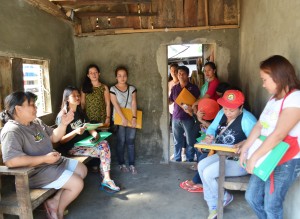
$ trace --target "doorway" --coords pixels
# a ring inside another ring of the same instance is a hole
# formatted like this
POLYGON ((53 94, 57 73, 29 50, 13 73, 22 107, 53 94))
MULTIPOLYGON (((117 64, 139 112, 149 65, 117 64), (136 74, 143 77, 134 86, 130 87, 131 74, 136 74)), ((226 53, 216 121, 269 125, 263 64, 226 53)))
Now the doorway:
MULTIPOLYGON (((171 75, 170 66, 173 64, 178 64, 178 66, 184 65, 189 68, 189 78, 190 82, 198 86, 199 90, 203 84, 204 84, 205 80, 202 67, 204 63, 215 60, 215 44, 183 44, 179 45, 168 45, 167 55, 168 57, 168 97, 171 90, 170 88, 174 85, 174 81, 172 82, 173 79, 171 75)), ((174 161, 174 144, 172 128, 172 112, 174 108, 171 104, 168 109, 169 115, 169 136, 169 160, 174 161)), ((183 149, 182 152, 182 161, 186 161, 186 156, 183 149)), ((186 146, 183 144, 183 148, 186 146)))

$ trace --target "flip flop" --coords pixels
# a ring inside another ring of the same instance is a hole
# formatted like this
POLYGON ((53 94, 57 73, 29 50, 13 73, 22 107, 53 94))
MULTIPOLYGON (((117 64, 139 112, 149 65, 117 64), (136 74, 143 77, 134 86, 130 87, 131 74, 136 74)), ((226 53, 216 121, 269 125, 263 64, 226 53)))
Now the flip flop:
POLYGON ((182 189, 187 190, 190 188, 191 188, 193 187, 186 182, 190 181, 188 180, 185 181, 180 183, 180 185, 179 185, 182 189))
POLYGON ((51 209, 46 203, 45 201, 43 204, 47 214, 47 218, 50 219, 58 219, 57 214, 56 216, 55 218, 51 213, 55 210, 53 209, 51 209))
POLYGON ((195 193, 202 193, 203 192, 203 188, 198 186, 194 186, 190 188, 189 187, 188 192, 195 193))

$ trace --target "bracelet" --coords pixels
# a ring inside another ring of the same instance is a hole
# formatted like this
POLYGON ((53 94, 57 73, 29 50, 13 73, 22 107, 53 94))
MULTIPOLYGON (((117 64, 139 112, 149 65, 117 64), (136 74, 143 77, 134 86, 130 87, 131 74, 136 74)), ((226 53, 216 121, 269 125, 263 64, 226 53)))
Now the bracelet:
POLYGON ((111 117, 109 116, 105 117, 108 119, 111 117))

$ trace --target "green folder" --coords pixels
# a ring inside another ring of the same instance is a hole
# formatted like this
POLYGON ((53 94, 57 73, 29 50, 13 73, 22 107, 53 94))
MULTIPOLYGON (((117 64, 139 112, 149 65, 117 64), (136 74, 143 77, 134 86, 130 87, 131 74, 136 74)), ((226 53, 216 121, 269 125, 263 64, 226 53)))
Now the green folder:
POLYGON ((92 142, 89 140, 93 138, 93 136, 89 136, 82 140, 77 142, 77 143, 74 144, 74 146, 78 146, 93 147, 99 143, 101 141, 105 139, 111 135, 113 133, 107 132, 99 132, 100 137, 98 141, 96 142, 92 142))
POLYGON ((201 133, 201 136, 197 138, 196 139, 196 140, 199 144, 202 140, 204 140, 206 136, 206 134, 202 132, 198 132, 201 133))
MULTIPOLYGON (((284 142, 280 142, 278 145, 273 148, 262 162, 258 167, 254 167, 253 173, 257 176, 264 181, 266 181, 269 177, 277 165, 288 149, 290 145, 288 143, 284 142)), ((259 139, 263 141, 266 139, 266 136, 260 136, 259 139)))

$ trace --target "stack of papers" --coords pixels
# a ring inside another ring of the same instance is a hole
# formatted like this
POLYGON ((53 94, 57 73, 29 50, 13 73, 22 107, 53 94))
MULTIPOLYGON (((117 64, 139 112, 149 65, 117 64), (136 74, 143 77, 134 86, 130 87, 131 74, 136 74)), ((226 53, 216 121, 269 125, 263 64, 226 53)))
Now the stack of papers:
POLYGON ((230 145, 218 144, 207 144, 203 142, 201 142, 199 143, 194 145, 194 147, 202 149, 202 148, 205 149, 210 149, 218 151, 235 152, 236 152, 237 148, 233 148, 234 145, 230 145))

